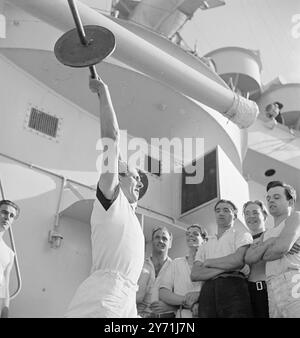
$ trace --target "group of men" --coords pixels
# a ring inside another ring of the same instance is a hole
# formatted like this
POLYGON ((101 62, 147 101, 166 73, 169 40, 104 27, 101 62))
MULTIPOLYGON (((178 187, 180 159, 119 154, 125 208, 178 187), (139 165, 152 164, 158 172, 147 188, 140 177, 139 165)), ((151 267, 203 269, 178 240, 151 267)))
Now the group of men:
MULTIPOLYGON (((219 200, 215 206, 215 214, 217 226, 217 235, 209 237, 207 241, 200 246, 195 257, 190 277, 193 282, 201 281, 202 285, 197 299, 194 304, 190 304, 190 308, 197 304, 197 310, 193 317, 206 318, 266 318, 270 317, 279 318, 300 317, 300 213, 294 211, 296 196, 295 190, 287 184, 275 180, 267 185, 267 203, 269 211, 274 220, 274 227, 266 230, 265 222, 268 215, 266 208, 261 201, 249 201, 244 204, 243 213, 250 233, 234 226, 234 222, 237 216, 237 208, 230 200, 219 200)), ((152 273, 154 282, 147 287, 148 295, 152 296, 152 304, 160 303, 160 308, 153 308, 151 317, 161 318, 166 316, 175 309, 163 307, 163 302, 159 298, 157 290, 164 288, 163 278, 164 270, 172 263, 167 254, 167 246, 165 246, 164 256, 164 265, 156 263, 156 242, 153 237, 152 257, 146 259, 144 269, 150 271, 149 266, 151 260, 154 267, 152 273)), ((138 310, 146 299, 144 283, 139 283, 142 290, 137 298, 138 310), (143 290, 143 298, 139 297, 143 290)), ((167 230, 161 229, 161 235, 165 230, 165 236, 168 240, 167 230)), ((143 270, 141 276, 145 274, 143 270)))
MULTIPOLYGON (((66 317, 134 318, 139 316, 146 317, 171 317, 179 308, 183 307, 191 309, 194 315, 201 318, 242 317, 300 317, 300 299, 295 282, 300 273, 300 213, 295 211, 296 193, 294 189, 286 184, 278 181, 270 182, 267 187, 267 206, 274 219, 274 227, 266 231, 264 224, 268 213, 260 201, 248 201, 244 206, 245 221, 251 232, 234 227, 238 209, 230 200, 219 200, 214 207, 218 234, 198 243, 194 256, 187 257, 190 267, 190 282, 199 284, 198 293, 192 292, 185 296, 177 295, 170 297, 168 293, 161 292, 161 282, 166 271, 170 271, 172 261, 168 256, 168 250, 171 246, 172 236, 166 228, 154 229, 152 235, 152 256, 144 260, 144 236, 135 211, 138 199, 144 194, 143 185, 147 186, 144 175, 121 160, 120 149, 120 131, 107 86, 100 78, 94 79, 90 78, 90 91, 97 93, 100 101, 100 125, 102 138, 110 138, 111 142, 109 171, 101 171, 91 218, 92 268, 90 276, 79 286, 67 310, 66 317), (165 293, 165 300, 172 299, 169 304, 160 298, 165 293)), ((0 202, 1 226, 4 230, 19 212, 17 206, 0 202)), ((197 237, 197 229, 193 229, 193 242, 197 237)), ((8 305, 7 300, 4 305, 4 316, 8 305)), ((6 255, 6 267, 10 266, 6 255)), ((0 283, 3 274, 0 269, 0 283)), ((200 226, 199 234, 202 235, 200 226)))
MULTIPOLYGON (((88 280, 95 280, 92 284, 80 286, 81 294, 77 292, 70 305, 67 316, 93 316, 93 313, 86 313, 82 310, 91 303, 96 294, 100 294, 95 305, 98 317, 121 317, 136 316, 135 298, 136 290, 139 313, 162 314, 173 312, 178 306, 167 304, 160 299, 160 283, 162 275, 171 263, 167 253, 171 240, 171 234, 164 228, 152 233, 152 256, 144 261, 144 240, 134 210, 142 185, 138 173, 132 169, 124 167, 124 163, 120 161, 120 140, 117 119, 110 98, 108 89, 101 79, 90 79, 90 89, 100 95, 100 114, 101 136, 111 138, 114 143, 114 171, 101 173, 92 219, 93 262, 97 255, 97 264, 88 280), (110 281, 104 283, 106 291, 102 292, 103 275, 110 275, 110 281), (150 273, 147 279, 143 274, 146 270, 150 273), (106 253, 108 238, 110 247, 106 253), (118 310, 111 312, 111 306, 118 310), (125 242, 124 233, 128 237, 125 242), (100 242, 101 250, 97 249, 100 242), (145 283, 149 286, 148 292, 145 283)), ((300 235, 300 213, 294 210, 296 194, 293 188, 281 182, 271 182, 267 188, 267 203, 271 214, 274 218, 275 227, 260 236, 261 240, 253 244, 253 238, 249 232, 236 229, 233 225, 237 217, 237 209, 231 201, 225 200, 218 201, 215 207, 217 234, 199 247, 191 271, 191 282, 203 281, 197 302, 199 317, 253 317, 253 304, 257 302, 257 293, 270 287, 269 300, 270 316, 293 316, 300 317, 300 300, 290 295, 295 275, 300 273, 300 257, 298 247, 300 235), (252 271, 250 282, 252 286, 248 287, 247 277, 249 273, 248 263, 252 271), (293 303, 291 312, 287 312, 287 303, 293 303), (262 266, 266 262, 266 273, 262 266)), ((265 218, 264 209, 255 203, 246 206, 244 211, 246 222, 255 236, 261 225, 257 216, 258 210, 265 218)), ((184 296, 181 305, 186 305, 184 296)), ((269 315, 262 310, 264 317, 269 315)))

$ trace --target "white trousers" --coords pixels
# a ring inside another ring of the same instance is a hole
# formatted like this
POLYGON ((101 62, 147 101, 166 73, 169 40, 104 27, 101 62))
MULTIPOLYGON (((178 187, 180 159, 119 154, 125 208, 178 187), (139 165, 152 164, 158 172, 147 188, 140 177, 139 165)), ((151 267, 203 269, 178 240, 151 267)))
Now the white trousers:
POLYGON ((294 271, 289 271, 285 273, 278 276, 274 277, 267 281, 267 285, 269 305, 269 314, 270 318, 300 318, 300 271, 294 271))
POLYGON ((137 318, 136 297, 137 286, 123 277, 117 272, 102 270, 96 271, 81 284, 77 290, 70 304, 65 317, 100 318, 137 318))

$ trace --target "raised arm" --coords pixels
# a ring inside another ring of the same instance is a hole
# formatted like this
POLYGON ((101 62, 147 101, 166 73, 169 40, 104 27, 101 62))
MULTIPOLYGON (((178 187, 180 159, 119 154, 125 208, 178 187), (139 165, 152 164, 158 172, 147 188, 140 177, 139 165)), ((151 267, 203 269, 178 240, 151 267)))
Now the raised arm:
POLYGON ((105 151, 107 155, 103 164, 98 185, 100 190, 107 199, 112 199, 114 195, 115 190, 119 183, 118 174, 118 162, 120 154, 120 148, 119 144, 120 140, 120 133, 117 118, 112 103, 108 87, 99 77, 98 79, 90 78, 89 85, 91 91, 98 94, 100 105, 100 124, 101 136, 105 151), (103 170, 105 164, 106 170, 103 170))
POLYGON ((294 212, 285 220, 285 226, 280 234, 266 250, 263 256, 263 260, 267 261, 271 261, 276 260, 281 258, 285 255, 289 253, 293 246, 300 236, 300 212, 294 212))

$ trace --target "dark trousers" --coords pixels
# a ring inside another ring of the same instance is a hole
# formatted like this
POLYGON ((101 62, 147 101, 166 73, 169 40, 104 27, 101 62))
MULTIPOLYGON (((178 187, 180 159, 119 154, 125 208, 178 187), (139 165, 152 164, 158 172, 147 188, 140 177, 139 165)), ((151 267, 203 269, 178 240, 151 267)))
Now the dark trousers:
POLYGON ((253 316, 256 318, 269 318, 268 296, 266 283, 264 281, 260 282, 248 282, 248 285, 251 303, 253 312, 253 316))
POLYGON ((250 299, 247 282, 244 278, 236 277, 218 277, 218 278, 206 281, 202 287, 200 292, 199 301, 198 316, 201 318, 246 318, 253 317, 252 312, 250 299))

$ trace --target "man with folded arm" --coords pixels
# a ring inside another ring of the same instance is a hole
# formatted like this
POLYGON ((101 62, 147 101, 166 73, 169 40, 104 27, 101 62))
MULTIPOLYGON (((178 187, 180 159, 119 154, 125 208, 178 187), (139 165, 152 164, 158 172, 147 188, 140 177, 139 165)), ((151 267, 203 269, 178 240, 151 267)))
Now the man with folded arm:
POLYGON ((233 227, 235 219, 237 218, 237 208, 231 201, 222 199, 217 202, 215 206, 215 213, 217 225, 217 234, 209 238, 207 242, 200 247, 196 255, 191 274, 192 281, 205 281, 201 289, 199 299, 198 316, 201 318, 242 318, 252 317, 252 312, 246 277, 250 267, 245 266, 244 259, 245 252, 253 240, 249 232, 233 227))

